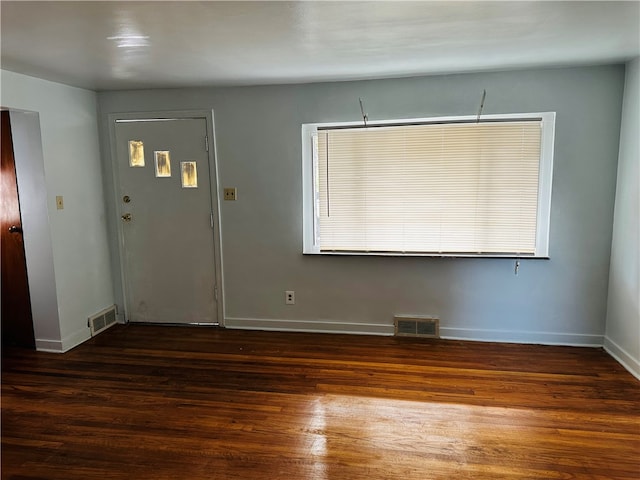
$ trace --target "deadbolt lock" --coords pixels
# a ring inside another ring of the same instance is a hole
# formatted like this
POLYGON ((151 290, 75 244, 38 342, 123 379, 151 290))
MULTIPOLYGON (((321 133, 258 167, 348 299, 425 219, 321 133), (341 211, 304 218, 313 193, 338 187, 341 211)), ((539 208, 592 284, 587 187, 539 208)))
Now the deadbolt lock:
POLYGON ((127 195, 123 196, 123 199, 122 199, 124 203, 130 203, 131 200, 129 196, 127 195))
POLYGON ((130 213, 126 213, 121 216, 123 217, 121 217, 124 222, 130 222, 132 219, 132 215, 130 213))

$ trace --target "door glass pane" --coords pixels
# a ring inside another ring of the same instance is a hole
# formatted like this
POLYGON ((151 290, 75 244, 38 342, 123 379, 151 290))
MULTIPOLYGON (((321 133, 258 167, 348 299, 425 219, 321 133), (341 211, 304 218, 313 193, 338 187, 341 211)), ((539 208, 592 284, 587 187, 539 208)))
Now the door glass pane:
POLYGON ((155 173, 156 177, 171 177, 170 151, 154 151, 155 165, 155 173))
POLYGON ((185 162, 181 162, 181 172, 182 188, 197 188, 197 170, 195 161, 189 161, 185 162))
POLYGON ((130 167, 144 167, 145 165, 144 153, 143 142, 138 140, 131 140, 128 142, 129 150, 129 163, 130 167))

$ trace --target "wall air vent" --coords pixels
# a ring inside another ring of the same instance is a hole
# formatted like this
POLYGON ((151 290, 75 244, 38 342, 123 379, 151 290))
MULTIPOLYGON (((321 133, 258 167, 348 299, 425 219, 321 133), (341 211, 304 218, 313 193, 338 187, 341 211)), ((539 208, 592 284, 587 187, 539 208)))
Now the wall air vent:
POLYGON ((116 313, 116 305, 113 305, 92 316, 88 320, 88 325, 90 329, 92 337, 117 323, 116 313))
POLYGON ((405 336, 429 338, 439 338, 439 319, 428 317, 404 316, 395 316, 394 318, 395 336, 405 336))

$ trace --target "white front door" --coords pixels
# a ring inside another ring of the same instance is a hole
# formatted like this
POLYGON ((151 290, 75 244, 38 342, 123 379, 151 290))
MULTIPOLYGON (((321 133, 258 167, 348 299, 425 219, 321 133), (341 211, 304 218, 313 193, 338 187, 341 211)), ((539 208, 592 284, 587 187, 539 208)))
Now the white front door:
POLYGON ((217 317, 212 200, 207 140, 206 118, 183 118, 185 119, 117 120, 115 126, 117 154, 119 220, 122 224, 123 237, 125 296, 127 321, 135 322, 202 324, 217 323, 217 317))

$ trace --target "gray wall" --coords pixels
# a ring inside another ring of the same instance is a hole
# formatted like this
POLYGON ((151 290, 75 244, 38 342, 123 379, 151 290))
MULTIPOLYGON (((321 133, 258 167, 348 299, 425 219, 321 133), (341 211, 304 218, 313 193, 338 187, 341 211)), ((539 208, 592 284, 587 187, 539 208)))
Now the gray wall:
MULTIPOLYGON (((98 95, 112 253, 117 253, 113 188, 106 115, 117 112, 196 109, 214 109, 220 186, 238 187, 238 201, 221 203, 226 323, 228 327, 391 333, 393 314, 437 315, 441 320, 441 334, 451 337, 531 342, 602 345, 604 335, 619 135, 624 78, 624 65, 583 68, 536 70, 351 82, 280 86, 103 92, 98 95), (358 96, 363 98, 370 119, 421 117, 476 114, 482 90, 487 89, 486 114, 557 111, 553 192, 550 234, 550 260, 522 260, 519 275, 515 277, 513 259, 468 259, 302 256, 301 123, 359 120, 358 96), (287 306, 284 302, 284 290, 296 290, 296 306, 287 306)), ((117 302, 122 303, 118 261, 113 264, 117 302)))
POLYGON ((640 379, 640 202, 640 57, 627 64, 619 154, 611 260, 605 348, 640 379))

